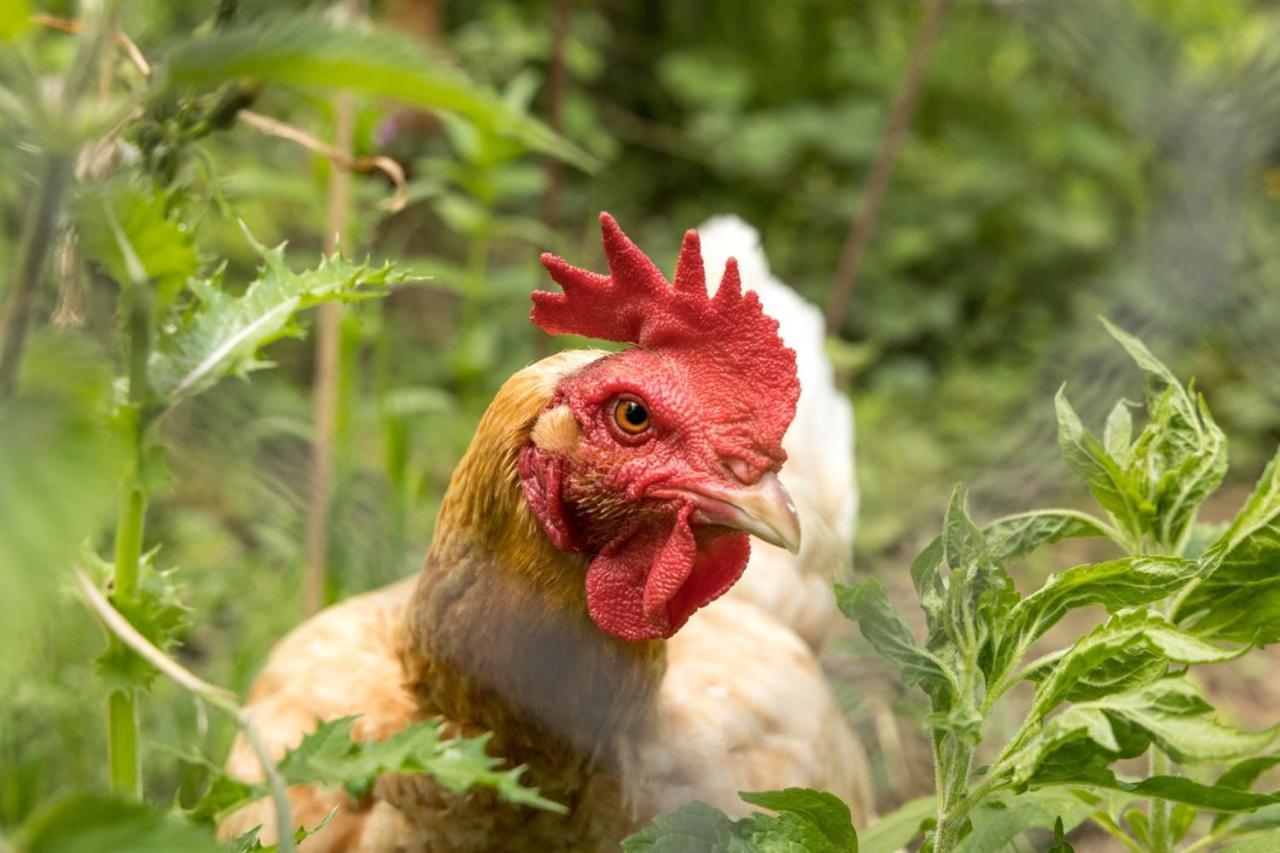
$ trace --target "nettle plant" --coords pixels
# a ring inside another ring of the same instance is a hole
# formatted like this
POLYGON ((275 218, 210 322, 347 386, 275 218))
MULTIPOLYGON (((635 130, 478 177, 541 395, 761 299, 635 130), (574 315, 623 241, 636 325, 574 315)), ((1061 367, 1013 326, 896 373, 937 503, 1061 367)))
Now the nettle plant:
POLYGON ((1251 790, 1264 772, 1280 763, 1280 756, 1265 753, 1277 731, 1243 732, 1222 720, 1190 676, 1193 667, 1227 662, 1280 638, 1280 455, 1267 467, 1251 496, 1230 523, 1218 526, 1196 524, 1197 509, 1227 473, 1227 441, 1194 386, 1182 384, 1138 339, 1108 323, 1107 328, 1147 376, 1146 423, 1135 433, 1131 403, 1121 400, 1110 413, 1101 440, 1082 423, 1062 390, 1056 397, 1060 449, 1069 467, 1084 481, 1103 514, 1054 509, 1020 513, 980 527, 969 517, 963 488, 955 490, 940 535, 911 563, 910 574, 928 629, 921 643, 875 579, 836 588, 839 604, 878 653, 898 665, 903 679, 928 694, 936 796, 906 806, 864 837, 864 848, 890 849, 919 838, 927 851, 995 850, 1033 826, 1056 826, 1055 850, 1070 850, 1062 832, 1088 819, 1134 851, 1196 850, 1233 842, 1259 851, 1280 846, 1280 797, 1251 790), (1009 573, 1010 562, 1044 545, 1079 537, 1108 538, 1120 553, 1112 559, 1067 568, 1030 595, 1020 596, 1009 573), (1044 635, 1071 611, 1099 604, 1107 618, 1063 648, 1042 649, 1044 635), (1030 706, 1011 734, 984 729, 1002 703, 1024 681, 1034 685, 1030 706), (1133 766, 1116 764, 1147 754, 1148 774, 1132 779, 1133 766), (1228 767, 1216 779, 1203 765, 1228 767))

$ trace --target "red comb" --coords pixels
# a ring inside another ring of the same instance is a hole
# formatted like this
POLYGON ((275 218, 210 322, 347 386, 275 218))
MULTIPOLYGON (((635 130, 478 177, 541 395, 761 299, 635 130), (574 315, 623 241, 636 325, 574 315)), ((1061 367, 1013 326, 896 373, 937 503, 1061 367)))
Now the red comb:
POLYGON ((780 341, 777 321, 766 315, 754 290, 743 293, 736 260, 729 259, 714 297, 708 295, 698 233, 692 229, 686 232, 677 264, 674 283, 669 283, 659 269, 623 232, 611 215, 601 212, 602 240, 610 274, 606 276, 575 267, 547 252, 540 259, 564 293, 534 291, 531 321, 550 334, 571 334, 637 345, 646 349, 676 349, 708 358, 747 377, 756 394, 765 393, 777 404, 757 410, 760 423, 778 442, 792 418, 799 393, 795 354, 780 341))

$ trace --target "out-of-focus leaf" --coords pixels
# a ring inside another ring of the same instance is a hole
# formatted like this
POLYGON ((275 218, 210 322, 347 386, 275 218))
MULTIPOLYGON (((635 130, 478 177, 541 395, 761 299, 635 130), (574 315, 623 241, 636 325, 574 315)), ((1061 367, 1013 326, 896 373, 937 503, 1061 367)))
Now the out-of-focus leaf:
POLYGON ((1054 509, 1021 513, 1000 518, 984 527, 983 532, 987 540, 993 560, 1005 562, 1043 546, 1070 538, 1104 537, 1108 535, 1106 526, 1099 520, 1085 513, 1072 510, 1054 509))
POLYGON ((495 93, 471 81, 406 38, 387 31, 340 28, 312 15, 253 22, 181 43, 170 52, 160 70, 168 86, 211 85, 243 77, 291 85, 345 89, 376 97, 388 98, 425 109, 455 113, 496 134, 516 138, 528 147, 592 170, 594 158, 525 113, 512 107, 495 93))
POLYGON ((3 0, 0 4, 0 42, 14 41, 24 35, 31 28, 31 7, 30 0, 3 0))
POLYGON ((157 192, 118 182, 101 189, 91 190, 80 197, 76 205, 76 222, 85 254, 99 264, 122 287, 128 289, 138 278, 151 283, 157 291, 157 309, 163 310, 186 281, 197 272, 198 263, 193 236, 183 223, 176 221, 168 215, 164 198, 157 192))
POLYGON ((377 268, 351 263, 339 256, 323 259, 316 269, 294 274, 285 263, 283 245, 263 252, 264 263, 258 279, 240 296, 231 296, 214 281, 192 281, 192 289, 198 301, 178 328, 161 337, 149 368, 153 388, 169 405, 206 390, 226 375, 243 375, 264 365, 256 359, 260 349, 273 341, 296 332, 295 316, 302 310, 327 301, 347 301, 383 295, 389 286, 406 280, 387 265, 377 268))
POLYGON ((860 853, 895 853, 920 836, 922 823, 936 815, 936 797, 928 796, 909 801, 888 814, 880 817, 868 828, 861 832, 860 841, 860 853))
POLYGON ((60 342, 33 339, 21 387, 40 388, 38 393, 21 393, 0 405, 0 618, 10 639, 0 660, 0 685, 13 675, 27 658, 31 638, 41 615, 47 612, 58 584, 80 554, 85 540, 95 535, 108 516, 123 458, 122 445, 106 425, 109 378, 102 368, 103 358, 60 342))
POLYGON ((1217 567, 1179 603, 1173 619, 1200 635, 1239 642, 1271 643, 1280 640, 1280 455, 1279 451, 1268 465, 1248 501, 1216 543, 1210 546, 1203 559, 1217 561, 1217 567))
MULTIPOLYGON (((357 797, 367 794, 379 775, 390 772, 426 772, 448 790, 461 794, 477 786, 491 788, 507 802, 563 813, 566 807, 540 796, 537 790, 519 783, 525 768, 498 769, 503 760, 486 754, 487 735, 471 738, 448 738, 443 735, 443 724, 429 719, 411 726, 383 740, 352 740, 353 716, 320 722, 315 731, 307 735, 298 746, 288 751, 277 765, 282 778, 290 785, 319 783, 335 787, 343 787, 357 797)), ((242 805, 270 793, 262 784, 250 784, 217 774, 203 798, 191 810, 191 815, 204 819, 218 819, 242 805)))
POLYGON ((172 853, 177 850, 192 853, 219 853, 223 850, 209 831, 157 810, 149 805, 122 798, 90 794, 71 794, 44 808, 27 822, 16 837, 16 849, 25 853, 172 853))

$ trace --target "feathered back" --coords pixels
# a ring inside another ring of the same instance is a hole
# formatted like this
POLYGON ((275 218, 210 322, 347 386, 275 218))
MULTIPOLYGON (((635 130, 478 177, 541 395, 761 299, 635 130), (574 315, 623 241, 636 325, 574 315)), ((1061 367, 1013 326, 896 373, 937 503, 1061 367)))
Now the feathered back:
POLYGON ((820 310, 770 273, 757 230, 734 215, 715 216, 698 228, 706 270, 722 269, 729 256, 737 259, 742 290, 756 291, 767 314, 778 321, 780 338, 795 352, 801 390, 795 416, 782 442, 789 459, 779 475, 798 504, 805 544, 799 556, 759 543, 753 544, 753 557, 743 578, 730 594, 746 597, 767 608, 815 645, 837 619, 830 583, 850 570, 859 496, 854 471, 854 426, 852 404, 836 387, 833 367, 824 349, 825 325, 820 310))

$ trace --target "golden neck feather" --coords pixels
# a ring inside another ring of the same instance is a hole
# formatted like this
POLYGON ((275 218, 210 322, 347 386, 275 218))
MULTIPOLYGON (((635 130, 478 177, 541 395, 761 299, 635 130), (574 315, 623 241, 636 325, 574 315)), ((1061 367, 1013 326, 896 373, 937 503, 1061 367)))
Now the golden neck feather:
POLYGON ((517 373, 503 386, 480 421, 470 448, 459 463, 441 508, 435 537, 409 611, 404 659, 407 677, 426 714, 441 714, 461 724, 495 731, 495 747, 514 760, 562 766, 565 748, 586 763, 608 755, 612 738, 647 716, 666 661, 661 641, 633 644, 611 638, 594 625, 587 612, 584 585, 587 557, 555 549, 525 502, 517 469, 518 456, 561 380, 604 354, 594 351, 572 351, 545 359, 517 373))

